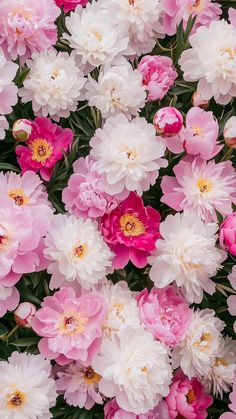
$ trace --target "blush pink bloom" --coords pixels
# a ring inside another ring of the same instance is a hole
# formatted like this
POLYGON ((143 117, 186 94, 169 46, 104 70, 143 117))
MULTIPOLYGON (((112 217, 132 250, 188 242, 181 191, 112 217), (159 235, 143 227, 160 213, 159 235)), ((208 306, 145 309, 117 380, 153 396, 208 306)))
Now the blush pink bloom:
POLYGON ((211 0, 161 0, 160 6, 163 13, 163 28, 164 32, 168 35, 173 35, 175 34, 180 23, 183 20, 184 29, 186 29, 187 23, 190 16, 196 16, 196 21, 193 28, 192 33, 200 26, 206 26, 208 27, 212 20, 218 20, 221 13, 221 8, 219 4, 214 2, 211 0))
POLYGON ((205 392, 202 384, 195 378, 190 379, 186 377, 180 369, 175 374, 170 390, 169 394, 165 400, 169 409, 170 419, 180 418, 181 417, 189 419, 205 419, 208 415, 206 410, 213 402, 213 398, 205 392))
POLYGON ((138 66, 138 70, 142 75, 142 82, 146 89, 148 93, 147 100, 150 101, 162 100, 172 86, 173 86, 174 82, 178 75, 173 65, 172 59, 166 56, 153 56, 147 55, 142 58, 138 66))
POLYGON ((63 190, 62 197, 66 210, 77 217, 87 218, 88 217, 95 218, 103 216, 105 213, 109 213, 117 207, 118 202, 114 196, 113 197, 104 192, 100 181, 101 177, 97 170, 97 164, 89 155, 85 158, 81 157, 73 164, 73 168, 74 172, 69 179, 67 187, 63 190))
POLYGON ((7 311, 11 311, 15 309, 19 303, 20 296, 18 290, 13 286, 14 287, 10 287, 12 286, 6 287, 2 285, 0 280, 0 318, 4 316, 5 315, 7 311))
POLYGON ((229 8, 228 14, 230 23, 235 26, 236 26, 236 9, 231 7, 232 8, 229 8))
POLYGON ((220 244, 222 248, 228 251, 235 256, 236 256, 236 212, 233 212, 233 213, 229 215, 221 225, 220 228, 220 244))
POLYGON ((231 161, 216 163, 213 160, 208 162, 199 158, 192 158, 188 157, 183 159, 172 169, 176 177, 164 176, 161 183, 161 187, 164 194, 160 200, 177 211, 194 211, 205 223, 217 220, 216 211, 220 212, 223 216, 232 213, 232 203, 236 203, 235 196, 235 189, 236 175, 233 167, 231 161))
POLYGON ((146 266, 147 262, 147 256, 149 256, 151 251, 154 250, 156 241, 160 236, 159 232, 160 218, 159 212, 150 206, 145 207, 142 198, 132 191, 129 196, 114 210, 109 214, 105 214, 101 221, 101 230, 105 241, 110 247, 115 256, 113 260, 113 267, 116 269, 122 269, 131 260, 134 265, 140 268, 146 266))
POLYGON ((167 406, 165 402, 163 401, 160 402, 157 407, 145 414, 141 414, 137 415, 134 413, 126 411, 119 407, 119 406, 116 401, 116 399, 112 399, 107 403, 106 404, 104 408, 104 418, 107 419, 169 419, 169 416, 167 406))
POLYGON ((63 7, 64 12, 67 13, 70 11, 74 11, 78 5, 85 6, 86 6, 89 0, 55 0, 55 2, 59 7, 63 7))
POLYGON ((55 359, 58 364, 65 365, 69 363, 73 360, 79 361, 86 366, 90 365, 93 358, 97 353, 100 347, 102 334, 102 325, 107 313, 107 307, 101 294, 95 291, 82 295, 78 295, 72 287, 63 287, 52 296, 45 297, 41 307, 37 312, 33 320, 32 325, 33 330, 42 338, 39 343, 39 349, 41 354, 49 359, 55 359))
POLYGON ((154 338, 159 340, 164 343, 169 347, 174 347, 183 340, 185 336, 193 315, 192 311, 183 296, 179 293, 177 288, 171 285, 161 289, 153 288, 149 293, 147 289, 145 289, 136 296, 138 302, 139 316, 141 321, 145 327, 153 334, 154 338))
POLYGON ((42 178, 47 181, 49 180, 52 174, 54 167, 59 160, 63 158, 63 152, 65 153, 68 151, 73 139, 73 133, 71 129, 67 128, 63 128, 54 123, 49 118, 38 117, 31 123, 32 132, 29 138, 25 143, 25 145, 18 145, 16 148, 17 159, 23 173, 30 169, 35 172, 39 172, 42 178))
POLYGON ((233 389, 233 390, 229 396, 231 403, 228 407, 230 408, 232 412, 226 412, 221 415, 219 419, 236 419, 236 377, 234 382, 233 389))
MULTIPOLYGON (((3 52, 0 47, 0 114, 4 115, 12 112, 12 106, 16 105, 18 99, 17 97, 18 87, 12 82, 15 77, 18 69, 18 65, 10 61, 7 61, 3 52)), ((1 35, 0 37, 0 44, 1 42, 1 35)), ((0 5, 0 11, 1 9, 1 3, 0 5)), ((0 17, 1 20, 1 14, 0 17)))
POLYGON ((57 29, 54 22, 60 13, 60 9, 56 5, 54 0, 42 0, 38 1, 26 0, 2 0, 0 3, 0 44, 8 57, 14 61, 19 57, 21 64, 24 64, 27 58, 31 57, 33 52, 37 52, 46 51, 56 43, 57 39, 57 29))

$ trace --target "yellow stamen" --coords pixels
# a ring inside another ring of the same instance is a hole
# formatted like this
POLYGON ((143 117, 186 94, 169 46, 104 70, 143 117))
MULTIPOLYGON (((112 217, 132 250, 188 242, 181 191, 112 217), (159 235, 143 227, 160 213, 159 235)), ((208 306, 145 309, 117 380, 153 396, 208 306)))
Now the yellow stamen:
POLYGON ((73 313, 68 313, 62 316, 60 320, 59 327, 59 331, 61 335, 72 336, 83 332, 88 321, 88 319, 87 318, 82 316, 81 314, 76 312, 71 312, 73 313))
POLYGON ((29 146, 30 149, 32 154, 31 156, 32 160, 36 161, 40 163, 45 163, 51 156, 53 152, 53 146, 45 139, 37 138, 39 139, 32 140, 29 146))
POLYGON ((120 219, 120 228, 123 233, 126 237, 132 237, 139 236, 145 232, 145 227, 142 222, 139 218, 132 214, 128 213, 123 215, 120 219))
POLYGON ((189 404, 190 404, 194 401, 196 400, 196 396, 194 390, 193 389, 189 390, 189 391, 186 396, 187 402, 189 404))
POLYGON ((215 362, 215 366, 221 366, 219 365, 226 366, 226 368, 229 364, 229 362, 223 358, 216 358, 215 362))
POLYGON ((205 178, 199 178, 197 184, 198 187, 201 193, 205 193, 210 192, 213 188, 213 184, 209 179, 205 178))
POLYGON ((202 333, 202 334, 200 338, 196 343, 195 341, 194 345, 198 347, 198 349, 202 350, 209 349, 211 341, 212 341, 212 335, 209 333, 202 333))
POLYGON ((84 257, 86 252, 88 248, 87 244, 86 243, 84 244, 79 244, 74 247, 73 251, 73 255, 77 258, 82 258, 84 257))
POLYGON ((10 198, 15 200, 15 204, 19 206, 23 205, 28 203, 29 201, 28 197, 26 196, 23 190, 24 189, 13 189, 8 192, 8 195, 10 198))
POLYGON ((101 380, 101 376, 94 371, 91 367, 89 367, 85 370, 84 375, 84 379, 86 383, 91 385, 97 383, 101 380))
POLYGON ((9 394, 9 397, 7 401, 6 408, 12 410, 19 410, 24 404, 26 400, 26 395, 22 392, 18 390, 16 390, 9 394))

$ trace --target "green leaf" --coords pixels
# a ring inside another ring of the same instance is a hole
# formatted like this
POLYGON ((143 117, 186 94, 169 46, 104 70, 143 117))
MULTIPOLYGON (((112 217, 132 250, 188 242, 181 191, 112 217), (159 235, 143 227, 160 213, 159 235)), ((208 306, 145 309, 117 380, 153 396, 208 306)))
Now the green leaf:
POLYGON ((18 347, 26 347, 30 346, 37 345, 39 341, 39 338, 37 337, 30 337, 28 338, 23 338, 16 340, 15 341, 10 343, 12 345, 18 347))

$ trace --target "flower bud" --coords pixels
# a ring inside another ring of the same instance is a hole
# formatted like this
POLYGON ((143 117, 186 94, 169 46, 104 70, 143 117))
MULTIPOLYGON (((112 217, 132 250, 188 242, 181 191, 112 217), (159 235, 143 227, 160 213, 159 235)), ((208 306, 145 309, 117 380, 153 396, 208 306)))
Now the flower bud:
POLYGON ((209 101, 208 100, 204 100, 199 92, 195 91, 192 96, 191 102, 194 107, 198 107, 203 109, 207 109, 209 105, 209 101))
POLYGON ((153 123, 154 126, 158 135, 162 135, 165 137, 171 137, 177 135, 181 130, 183 126, 183 118, 181 114, 176 108, 172 107, 164 107, 156 112, 154 116, 153 123))
POLYGON ((20 303, 14 313, 14 318, 17 325, 27 328, 31 328, 31 323, 36 312, 36 308, 34 304, 27 302, 22 302, 24 303, 20 303))
POLYGON ((226 145, 231 148, 236 148, 236 116, 231 116, 227 121, 224 128, 223 134, 226 145))
POLYGON ((221 224, 219 238, 221 247, 226 250, 230 252, 232 255, 236 256, 236 212, 233 213, 226 217, 225 221, 221 224))
POLYGON ((12 131, 13 137, 18 141, 27 141, 29 138, 32 132, 32 128, 31 123, 29 120, 25 119, 20 119, 16 121, 15 120, 12 131))

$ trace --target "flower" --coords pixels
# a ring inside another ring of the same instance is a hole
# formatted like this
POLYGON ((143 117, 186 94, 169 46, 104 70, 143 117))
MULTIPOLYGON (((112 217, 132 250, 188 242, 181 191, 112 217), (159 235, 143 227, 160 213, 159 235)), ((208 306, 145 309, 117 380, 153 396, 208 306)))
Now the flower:
POLYGON ((36 312, 36 308, 35 305, 29 302, 24 302, 20 304, 14 312, 14 319, 16 323, 17 324, 26 328, 30 328, 33 326, 31 326, 33 318, 36 312))
POLYGON ((223 20, 211 22, 209 27, 203 26, 197 29, 196 33, 189 36, 189 42, 192 48, 185 50, 180 57, 179 63, 183 72, 184 80, 192 82, 198 81, 197 90, 206 101, 213 97, 217 103, 225 105, 230 102, 231 98, 236 96, 236 74, 235 70, 236 62, 236 56, 235 52, 236 46, 236 28, 223 20), (209 55, 211 58, 209 61, 209 55))
POLYGON ((77 109, 77 104, 81 97, 81 91, 86 81, 81 71, 76 64, 73 56, 65 52, 56 52, 54 49, 49 51, 32 55, 31 59, 27 61, 27 65, 30 71, 23 83, 23 87, 19 90, 19 94, 23 103, 32 102, 32 107, 35 115, 46 117, 49 116, 59 122, 60 117, 66 118, 77 109))
POLYGON ((135 191, 140 195, 154 184, 159 174, 160 167, 164 167, 167 162, 161 158, 164 154, 165 148, 164 144, 156 141, 155 132, 154 127, 143 118, 138 117, 129 122, 125 115, 120 114, 112 118, 107 119, 102 129, 96 129, 94 137, 90 140, 91 154, 98 163, 98 170, 101 174, 102 185, 104 189, 108 194, 115 195, 117 199, 123 199, 127 197, 130 191, 135 191))
POLYGON ((156 245, 156 251, 147 259, 151 266, 149 275, 157 288, 163 288, 173 282, 179 287, 188 302, 201 303, 203 296, 203 290, 212 295, 216 286, 210 279, 221 267, 220 263, 226 258, 225 253, 215 247, 217 236, 218 225, 215 223, 204 224, 194 213, 185 214, 178 214, 173 215, 168 215, 165 221, 160 224, 160 233, 162 238, 157 240, 156 245))
POLYGON ((32 128, 31 121, 26 119, 19 119, 14 122, 12 129, 12 134, 15 140, 16 139, 18 141, 27 141, 32 133, 32 128))
POLYGON ((161 183, 161 187, 164 194, 160 200, 177 211, 189 211, 193 212, 205 222, 217 221, 216 211, 220 212, 223 216, 232 213, 232 203, 236 203, 235 192, 236 173, 230 160, 220 163, 213 161, 206 162, 199 157, 194 159, 183 159, 175 166, 173 170, 176 177, 164 176, 161 183))
POLYGON ((138 70, 142 76, 142 82, 148 93, 147 101, 151 101, 162 100, 169 90, 173 85, 175 80, 178 76, 176 70, 174 69, 172 59, 166 56, 159 56, 155 55, 153 56, 147 55, 142 58, 138 66, 138 70))
POLYGON ((1 395, 0 402, 0 406, 1 416, 5 419, 17 419, 21 417, 25 419, 40 418, 44 419, 53 417, 49 409, 55 405, 57 396, 55 382, 50 376, 51 370, 50 362, 46 360, 40 355, 36 355, 24 353, 13 352, 7 361, 0 361, 0 391, 1 395))
POLYGON ((79 361, 88 367, 99 349, 101 341, 102 331, 101 326, 107 313, 105 302, 101 295, 95 291, 82 295, 78 295, 72 287, 63 287, 52 296, 45 297, 32 322, 32 328, 38 335, 43 337, 39 343, 39 352, 49 359, 55 359, 58 364, 63 365, 70 363, 72 360, 79 361))
POLYGON ((226 218, 220 227, 220 232, 219 236, 220 244, 222 248, 228 251, 232 254, 236 256, 236 212, 234 212, 229 215, 226 218))
POLYGON ((183 371, 189 378, 196 377, 207 377, 211 371, 211 366, 215 361, 215 359, 219 353, 222 337, 220 332, 224 329, 225 323, 215 316, 215 311, 208 309, 196 310, 193 317, 184 340, 178 346, 173 349, 173 368, 180 366, 183 371))
POLYGON ((18 290, 13 286, 14 287, 10 286, 7 287, 3 285, 1 285, 1 280, 0 283, 0 317, 4 316, 8 310, 10 311, 14 310, 17 306, 20 298, 18 290))
POLYGON ((121 56, 126 52, 128 44, 128 37, 127 31, 123 23, 118 24, 114 22, 112 12, 103 8, 100 2, 93 2, 91 5, 89 2, 84 10, 79 4, 74 12, 70 12, 70 16, 66 17, 66 25, 67 29, 70 34, 64 33, 62 38, 69 41, 69 45, 72 49, 78 65, 86 73, 99 66, 110 63, 116 58, 121 56))
POLYGON ((104 279, 105 275, 111 270, 112 264, 111 259, 113 255, 103 239, 97 227, 97 223, 90 220, 77 219, 74 215, 59 214, 54 217, 51 228, 48 233, 45 240, 45 247, 44 254, 50 261, 48 271, 52 276, 50 282, 50 289, 57 288, 66 282, 71 282, 76 281, 84 288, 89 289, 95 284, 104 279))
POLYGON ((90 0, 55 0, 58 7, 63 7, 64 13, 68 13, 70 11, 74 11, 78 5, 85 6, 88 2, 90 0))
POLYGON ((103 337, 101 349, 98 355, 95 357, 92 365, 95 371, 102 377, 99 383, 99 390, 107 397, 116 397, 117 404, 123 409, 136 414, 145 413, 154 408, 162 398, 168 394, 171 377, 171 370, 167 350, 160 342, 154 341, 153 336, 148 332, 141 329, 126 328, 120 331, 119 335, 115 334, 110 338, 103 337))
POLYGON ((82 157, 75 161, 73 165, 74 173, 70 176, 67 187, 62 191, 62 199, 65 204, 66 210, 77 217, 81 217, 86 218, 86 217, 97 218, 102 216, 106 213, 109 213, 118 206, 118 202, 115 197, 104 192, 100 180, 101 176, 98 172, 97 167, 97 162, 89 156, 85 158, 82 157))
POLYGON ((0 115, 0 140, 4 139, 5 137, 5 129, 6 131, 9 127, 8 121, 7 120, 4 116, 0 115))
POLYGON ((173 347, 180 343, 184 338, 187 332, 189 324, 193 316, 192 311, 186 301, 175 286, 169 286, 162 289, 152 288, 150 292, 146 289, 140 292, 136 297, 138 302, 139 316, 142 323, 147 330, 153 334, 154 338, 159 340, 164 343, 169 347, 173 347))
POLYGON ((228 11, 228 14, 230 23, 236 27, 236 10, 232 7, 230 7, 228 11))
POLYGON ((207 109, 209 105, 209 100, 204 100, 200 94, 199 92, 195 91, 192 96, 191 102, 194 107, 198 107, 203 109, 207 109))
POLYGON ((10 2, 7 0, 2 0, 0 6, 0 44, 11 60, 15 61, 19 55, 21 64, 25 63, 26 59, 30 57, 35 52, 39 52, 48 50, 57 42, 57 29, 54 23, 60 13, 60 9, 56 5, 54 0, 43 0, 39 2, 33 2, 30 0, 11 0, 10 2))
POLYGON ((153 124, 155 128, 158 135, 162 135, 166 137, 173 137, 177 135, 181 130, 183 125, 183 118, 181 114, 176 108, 172 107, 164 107, 157 111, 154 116, 153 120, 153 124))
POLYGON ((124 113, 130 120, 133 115, 138 115, 140 109, 144 107, 145 103, 146 94, 141 80, 142 78, 138 70, 133 70, 131 64, 125 60, 119 64, 111 66, 106 66, 101 68, 97 81, 88 74, 88 81, 86 85, 86 91, 85 96, 88 101, 89 106, 94 106, 101 111, 102 117, 105 118, 115 115, 119 113, 124 113))
POLYGON ((236 116, 231 116, 227 121, 224 127, 223 135, 224 137, 225 142, 227 146, 232 148, 236 148, 236 116))
POLYGON ((234 383, 233 390, 231 394, 229 395, 230 401, 233 403, 229 404, 229 408, 233 411, 231 412, 226 412, 221 415, 219 419, 236 419, 236 379, 235 377, 234 383))
POLYGON ((108 214, 104 215, 101 220, 101 229, 105 242, 108 244, 115 256, 113 260, 113 265, 115 269, 120 269, 126 266, 130 259, 134 265, 140 268, 146 266, 147 262, 147 256, 149 256, 151 251, 155 249, 155 241, 160 237, 159 232, 160 216, 159 212, 150 206, 145 207, 142 198, 133 192, 131 192, 127 198, 114 210, 108 214))
POLYGON ((67 404, 71 406, 83 408, 90 410, 96 402, 98 404, 103 404, 103 399, 98 389, 98 385, 101 378, 90 366, 86 367, 78 362, 72 362, 61 370, 57 372, 57 378, 56 382, 57 390, 64 395, 67 404))
POLYGON ((212 21, 218 20, 222 12, 220 4, 217 3, 210 0, 161 0, 160 6, 162 11, 163 24, 163 28, 164 32, 168 35, 173 35, 177 33, 177 28, 183 19, 183 26, 185 30, 187 27, 188 19, 191 17, 196 17, 196 21, 191 32, 195 32, 197 28, 203 26, 208 27, 212 21))
POLYGON ((59 160, 63 158, 63 153, 67 152, 73 140, 73 133, 71 129, 67 128, 63 128, 54 123, 48 118, 37 117, 31 122, 32 132, 29 138, 25 143, 25 145, 18 145, 16 148, 17 159, 23 173, 30 169, 35 172, 39 172, 42 178, 47 181, 49 180, 53 172, 54 167, 59 160))
POLYGON ((175 373, 173 381, 170 387, 170 391, 168 395, 165 400, 169 409, 170 419, 180 417, 191 419, 205 419, 208 415, 206 410, 213 402, 213 398, 205 392, 203 385, 195 378, 190 379, 184 375, 182 371, 179 370, 175 373))
MULTIPOLYGON (((1 48, 0 49, 0 114, 6 115, 12 112, 12 106, 16 105, 17 101, 17 95, 18 89, 16 85, 12 81, 15 77, 18 69, 18 65, 12 62, 7 60, 1 48)), ((1 20, 1 13, 2 1, 0 7, 0 22, 1 20)), ((0 37, 0 46, 1 44, 1 35, 0 37)), ((8 127, 2 127, 5 129, 8 127)))
POLYGON ((157 419, 157 418, 161 419, 166 418, 164 419, 169 419, 168 412, 165 402, 163 401, 160 402, 157 407, 143 415, 144 414, 137 415, 131 412, 121 409, 114 398, 107 403, 106 404, 104 408, 104 415, 105 419, 157 419))

